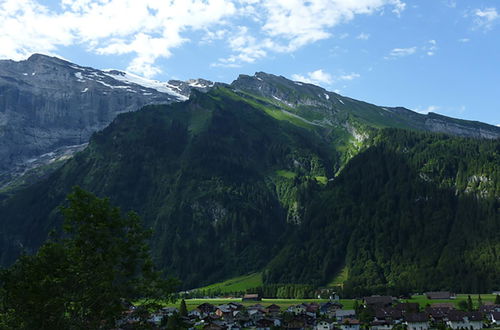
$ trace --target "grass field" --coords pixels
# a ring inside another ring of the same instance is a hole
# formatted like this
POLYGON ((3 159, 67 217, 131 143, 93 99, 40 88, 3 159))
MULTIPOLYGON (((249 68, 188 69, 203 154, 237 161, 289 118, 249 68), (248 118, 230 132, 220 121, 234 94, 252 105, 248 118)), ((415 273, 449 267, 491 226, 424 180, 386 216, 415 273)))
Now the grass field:
MULTIPOLYGON (((282 309, 282 310, 287 308, 290 306, 299 304, 304 303, 310 303, 314 302, 319 303, 327 302, 327 299, 263 299, 259 302, 250 301, 244 301, 240 298, 235 298, 233 299, 187 299, 185 300, 188 310, 193 310, 199 305, 205 303, 209 303, 215 305, 226 304, 232 302, 236 302, 241 303, 245 306, 253 305, 258 303, 266 307, 272 304, 279 305, 282 309)), ((352 309, 354 300, 341 300, 340 302, 344 305, 344 309, 352 309)), ((170 307, 179 307, 181 301, 177 301, 179 302, 166 304, 165 306, 170 307)))
POLYGON ((347 266, 346 266, 341 269, 341 270, 328 285, 328 287, 333 287, 338 286, 343 287, 344 282, 347 281, 349 271, 347 266))
MULTIPOLYGON (((405 302, 410 302, 419 303, 420 307, 424 307, 428 304, 439 303, 454 303, 457 308, 459 301, 464 301, 468 299, 468 294, 457 294, 456 299, 442 300, 429 300, 426 296, 422 295, 416 295, 412 297, 412 299, 405 300, 405 302)), ((495 299, 495 295, 489 294, 481 294, 481 298, 484 303, 488 301, 493 302, 495 299)), ((479 307, 478 306, 478 302, 479 294, 470 294, 472 300, 475 308, 479 307)))
MULTIPOLYGON (((236 302, 241 303, 246 306, 254 305, 254 304, 259 303, 265 307, 272 304, 279 305, 282 309, 285 309, 292 305, 296 305, 302 303, 309 303, 313 302, 320 303, 327 302, 327 299, 264 299, 260 302, 251 302, 245 301, 243 302, 241 298, 223 299, 185 299, 188 310, 195 309, 199 304, 208 303, 216 305, 225 304, 232 302, 236 302)), ((438 303, 454 303, 456 307, 460 300, 467 300, 468 294, 458 294, 456 299, 442 300, 430 300, 422 295, 418 295, 414 296, 410 299, 402 300, 402 302, 413 302, 418 303, 423 309, 427 304, 438 303)), ((343 309, 353 309, 354 299, 341 299, 340 301, 343 305, 343 309)), ((481 294, 481 298, 483 302, 489 301, 494 302, 495 296, 491 294, 481 294)), ((470 294, 476 309, 478 306, 478 294, 470 294)), ((165 306, 172 307, 179 307, 180 301, 176 301, 178 302, 165 304, 165 306)))
POLYGON ((229 292, 233 292, 246 291, 244 290, 262 286, 262 277, 261 273, 255 273, 246 275, 230 279, 223 282, 217 283, 204 287, 197 289, 198 290, 215 290, 219 291, 223 293, 229 292))

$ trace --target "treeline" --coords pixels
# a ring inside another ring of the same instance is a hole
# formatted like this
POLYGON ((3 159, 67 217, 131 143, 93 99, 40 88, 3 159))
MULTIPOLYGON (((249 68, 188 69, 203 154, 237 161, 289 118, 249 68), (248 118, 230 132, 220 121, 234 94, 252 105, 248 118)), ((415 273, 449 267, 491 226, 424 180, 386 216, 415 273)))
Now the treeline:
POLYGON ((193 290, 182 294, 183 298, 193 298, 216 297, 228 296, 237 297, 242 297, 246 294, 258 294, 261 298, 278 299, 310 299, 317 298, 318 294, 318 289, 311 285, 297 284, 273 284, 269 285, 265 285, 254 288, 250 288, 243 291, 238 291, 230 292, 219 289, 193 290))

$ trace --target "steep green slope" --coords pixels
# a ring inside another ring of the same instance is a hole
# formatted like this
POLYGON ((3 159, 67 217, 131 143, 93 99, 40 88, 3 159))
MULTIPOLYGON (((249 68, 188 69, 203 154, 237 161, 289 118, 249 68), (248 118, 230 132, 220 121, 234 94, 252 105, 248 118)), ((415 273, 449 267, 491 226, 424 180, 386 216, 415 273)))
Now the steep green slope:
POLYGON ((107 128, 93 136, 88 147, 47 178, 0 200, 0 264, 10 264, 22 250, 32 252, 45 240, 50 230, 59 228, 61 218, 57 209, 73 185, 78 185, 100 196, 107 196, 124 210, 136 210, 153 232, 152 249, 157 263, 169 274, 182 278, 185 288, 199 287, 238 276, 262 271, 264 283, 303 283, 326 286, 343 269, 348 269, 344 289, 349 293, 442 289, 477 291, 500 286, 495 276, 500 270, 499 249, 500 146, 498 140, 455 138, 445 135, 416 132, 437 125, 450 133, 490 137, 496 134, 497 128, 433 115, 425 116, 400 108, 383 108, 343 97, 312 85, 302 84, 272 75, 258 74, 254 77, 242 76, 230 86, 220 86, 205 94, 194 92, 189 101, 165 106, 149 106, 138 112, 121 115, 107 128))
POLYGON ((156 260, 169 274, 182 278, 186 287, 198 286, 230 277, 260 270, 274 255, 290 223, 300 223, 301 194, 311 185, 317 185, 315 177, 332 177, 337 156, 318 131, 306 129, 286 121, 277 120, 237 96, 227 89, 221 88, 207 94, 197 93, 187 102, 164 106, 151 106, 139 112, 120 115, 108 128, 92 137, 89 147, 77 155, 49 178, 3 201, 0 207, 1 255, 4 264, 12 261, 21 249, 35 250, 46 237, 50 229, 58 227, 60 219, 57 209, 72 186, 78 185, 101 196, 110 196, 113 203, 119 205, 125 210, 135 210, 154 231, 152 246, 156 260), (280 171, 293 172, 293 180, 279 176, 280 171))
POLYGON ((454 138, 448 136, 395 130, 386 130, 372 141, 373 146, 352 159, 339 176, 309 204, 301 226, 290 239, 264 273, 266 283, 310 283, 318 285, 327 284, 345 265, 349 269, 348 278, 343 284, 347 294, 357 295, 372 292, 401 292, 448 289, 464 292, 484 292, 500 286, 500 254, 500 194, 498 189, 500 169, 500 140, 488 141, 454 138))
POLYGON ((374 128, 397 128, 445 133, 458 136, 482 138, 500 138, 500 128, 483 123, 456 119, 432 113, 425 115, 417 113, 401 107, 382 107, 339 95, 314 85, 292 81, 280 76, 259 72, 252 76, 242 75, 230 85, 237 90, 276 106, 287 112, 303 118, 313 124, 325 127, 335 128, 359 139, 365 135, 367 129, 374 128))

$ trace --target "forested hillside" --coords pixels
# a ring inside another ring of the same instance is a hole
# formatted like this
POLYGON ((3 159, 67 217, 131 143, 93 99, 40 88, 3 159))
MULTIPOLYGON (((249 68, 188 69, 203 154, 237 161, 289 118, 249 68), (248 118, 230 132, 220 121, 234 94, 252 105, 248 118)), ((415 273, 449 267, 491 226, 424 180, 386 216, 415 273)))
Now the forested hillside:
POLYGON ((465 292, 483 292, 500 286, 500 279, 497 275, 500 269, 500 220, 498 187, 500 168, 500 141, 488 141, 454 138, 448 136, 397 130, 385 130, 372 141, 373 145, 350 161, 341 174, 308 204, 303 223, 269 266, 264 279, 269 283, 309 283, 320 285, 328 283, 334 274, 346 266, 349 274, 344 289, 349 294, 419 291, 447 289, 465 292))
POLYGON ((181 278, 184 288, 193 288, 241 275, 262 271, 265 284, 292 283, 319 286, 327 285, 343 268, 349 270, 344 289, 348 295, 372 292, 445 289, 459 291, 483 291, 499 287, 500 257, 499 201, 500 141, 452 137, 447 135, 418 132, 418 124, 410 130, 384 128, 400 126, 401 114, 393 115, 386 126, 382 125, 385 112, 377 107, 352 101, 355 110, 348 114, 347 98, 329 102, 336 94, 332 93, 323 107, 311 94, 301 94, 295 89, 280 87, 280 94, 267 90, 268 94, 251 94, 252 88, 216 87, 206 94, 194 91, 188 101, 164 106, 149 106, 140 111, 120 115, 110 126, 93 136, 88 147, 47 178, 2 200, 0 204, 0 260, 3 265, 11 264, 21 251, 34 252, 52 229, 60 228, 61 218, 58 207, 72 187, 77 185, 99 196, 107 196, 124 211, 135 210, 154 232, 151 243, 155 261, 168 274, 181 278), (318 110, 307 118, 301 116, 314 106, 318 110))
POLYGON ((186 287, 208 284, 224 278, 262 269, 278 250, 288 223, 299 222, 300 196, 309 184, 317 185, 316 176, 322 180, 333 176, 334 152, 318 133, 295 126, 287 121, 277 121, 259 109, 241 101, 228 90, 221 89, 209 94, 198 93, 187 103, 180 103, 167 106, 151 106, 139 112, 122 115, 103 131, 93 136, 89 147, 75 157, 48 179, 4 200, 1 207, 1 255, 3 264, 11 263, 21 250, 33 251, 42 243, 51 229, 58 227, 61 218, 57 209, 73 185, 78 185, 100 196, 110 196, 112 202, 127 210, 135 210, 154 231, 152 242, 153 254, 158 264, 170 274, 181 278, 186 287), (289 176, 297 177, 289 182, 289 176))

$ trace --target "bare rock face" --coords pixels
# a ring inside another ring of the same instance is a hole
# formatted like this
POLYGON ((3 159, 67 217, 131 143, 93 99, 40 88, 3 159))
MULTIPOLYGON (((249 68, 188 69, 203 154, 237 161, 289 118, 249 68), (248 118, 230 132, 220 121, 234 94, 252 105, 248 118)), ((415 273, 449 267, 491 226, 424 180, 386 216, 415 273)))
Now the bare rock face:
POLYGON ((120 113, 138 110, 145 105, 176 102, 186 100, 192 88, 204 89, 212 84, 208 81, 179 83, 182 87, 182 92, 170 84, 146 79, 119 71, 103 71, 76 65, 58 58, 35 54, 26 60, 18 62, 7 60, 0 61, 0 186, 3 177, 10 176, 15 169, 43 155, 63 147, 85 144, 93 133, 104 128, 120 113))

